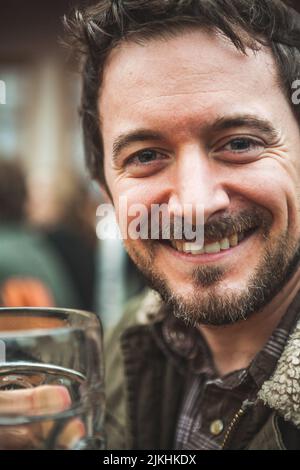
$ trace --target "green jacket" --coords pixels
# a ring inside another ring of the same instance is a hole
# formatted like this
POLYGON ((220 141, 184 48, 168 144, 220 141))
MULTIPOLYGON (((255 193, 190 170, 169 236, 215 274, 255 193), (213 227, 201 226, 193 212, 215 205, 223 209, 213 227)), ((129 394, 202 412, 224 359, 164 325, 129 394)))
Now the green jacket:
MULTIPOLYGON (((165 355, 153 332, 162 319, 162 309, 158 295, 151 290, 132 300, 122 320, 117 327, 106 335, 105 344, 106 368, 106 397, 107 403, 106 424, 107 446, 109 450, 138 449, 172 449, 178 416, 181 405, 185 380, 186 368, 179 370, 165 355)), ((251 404, 245 403, 225 433, 224 449, 274 450, 285 449, 300 449, 300 323, 298 323, 288 342, 273 374, 263 385, 258 395, 257 403, 251 404), (249 429, 246 436, 241 436, 239 428, 248 406, 265 407, 267 419, 262 428, 253 432, 249 429)))
POLYGON ((32 278, 40 280, 50 291, 53 296, 56 307, 73 308, 78 305, 78 301, 77 294, 66 271, 63 263, 59 256, 41 233, 35 230, 18 223, 0 224, 0 285, 10 278, 32 278))

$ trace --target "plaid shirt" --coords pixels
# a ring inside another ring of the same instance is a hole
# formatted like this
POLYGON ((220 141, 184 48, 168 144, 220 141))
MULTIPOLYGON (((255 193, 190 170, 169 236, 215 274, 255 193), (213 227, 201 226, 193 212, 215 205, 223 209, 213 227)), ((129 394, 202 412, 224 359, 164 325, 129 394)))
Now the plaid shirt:
MULTIPOLYGON (((255 357, 247 368, 230 373, 221 378, 217 375, 209 348, 201 334, 195 328, 189 327, 172 315, 167 316, 162 325, 163 348, 167 356, 181 368, 183 363, 188 367, 188 375, 182 407, 177 426, 174 448, 180 450, 217 450, 221 448, 225 433, 234 416, 246 399, 254 400, 264 381, 271 376, 282 353, 288 338, 298 318, 300 310, 300 293, 298 293, 278 326, 274 331, 262 350, 255 357)), ((264 418, 264 413, 259 414, 256 409, 247 415, 247 419, 243 421, 243 425, 249 428, 253 426, 254 420, 258 426, 264 418)))

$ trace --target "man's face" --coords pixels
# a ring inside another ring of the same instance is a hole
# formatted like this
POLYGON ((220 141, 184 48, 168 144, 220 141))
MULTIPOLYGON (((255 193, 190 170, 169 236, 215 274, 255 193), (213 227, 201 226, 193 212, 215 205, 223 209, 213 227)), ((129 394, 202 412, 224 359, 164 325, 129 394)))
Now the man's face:
POLYGON ((280 87, 273 58, 268 51, 241 53, 228 41, 213 34, 198 30, 187 32, 166 40, 158 39, 149 41, 144 45, 127 42, 112 52, 107 63, 99 100, 100 118, 104 144, 104 167, 106 180, 117 210, 120 196, 126 197, 128 205, 139 203, 145 205, 149 211, 152 204, 167 204, 170 216, 183 213, 185 204, 204 207, 205 241, 204 254, 189 253, 194 248, 182 242, 173 245, 152 240, 125 240, 125 246, 133 260, 148 278, 150 282, 175 309, 177 314, 190 321, 223 324, 237 321, 260 309, 273 298, 292 273, 299 258, 300 135, 298 124, 280 87))

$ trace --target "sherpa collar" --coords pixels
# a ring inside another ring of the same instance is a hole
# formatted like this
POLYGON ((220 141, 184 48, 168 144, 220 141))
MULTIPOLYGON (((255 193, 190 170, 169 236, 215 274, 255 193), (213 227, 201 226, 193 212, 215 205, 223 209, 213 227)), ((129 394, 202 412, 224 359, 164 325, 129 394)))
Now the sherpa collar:
POLYGON ((266 405, 275 410, 286 420, 291 422, 298 427, 300 427, 300 320, 290 337, 273 374, 263 385, 258 394, 258 398, 262 400, 266 405))

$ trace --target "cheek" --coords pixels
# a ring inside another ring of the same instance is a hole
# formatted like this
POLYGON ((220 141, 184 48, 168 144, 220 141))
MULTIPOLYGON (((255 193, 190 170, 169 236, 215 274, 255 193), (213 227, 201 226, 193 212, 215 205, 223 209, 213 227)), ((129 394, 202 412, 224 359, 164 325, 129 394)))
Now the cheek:
MULTIPOLYGON (((130 239, 130 243, 143 243, 143 240, 137 240, 136 238, 140 232, 141 229, 139 223, 147 222, 147 228, 148 226, 148 218, 151 211, 151 206, 155 201, 155 192, 152 186, 140 180, 127 179, 115 181, 112 191, 113 202, 115 208, 117 221, 119 225, 122 236, 126 239, 130 239)), ((144 226, 142 234, 145 229, 148 235, 148 229, 144 226)))
POLYGON ((268 210, 273 215, 273 225, 274 229, 278 228, 280 231, 289 229, 293 231, 298 230, 300 220, 299 215, 299 184, 296 173, 292 166, 281 164, 283 163, 265 159, 258 162, 254 168, 240 172, 237 180, 242 187, 241 191, 244 197, 268 210))
POLYGON ((118 179, 116 179, 110 189, 112 193, 114 205, 116 209, 120 209, 120 213, 126 204, 127 210, 132 209, 137 205, 143 206, 145 210, 150 211, 153 204, 161 204, 168 201, 168 185, 166 181, 156 177, 142 178, 127 178, 122 176, 118 179))

